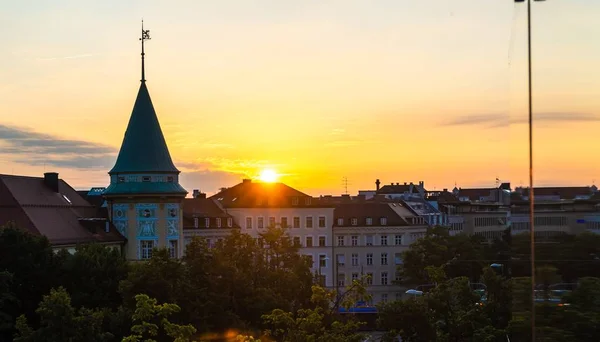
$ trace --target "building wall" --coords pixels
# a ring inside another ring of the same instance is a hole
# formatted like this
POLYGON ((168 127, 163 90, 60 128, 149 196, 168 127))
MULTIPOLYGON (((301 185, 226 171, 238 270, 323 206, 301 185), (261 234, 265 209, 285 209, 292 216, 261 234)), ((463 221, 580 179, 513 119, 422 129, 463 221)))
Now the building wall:
POLYGON ((330 287, 334 285, 333 278, 334 271, 333 264, 332 243, 333 208, 318 208, 311 207, 307 208, 235 208, 227 209, 226 212, 234 217, 234 221, 241 227, 240 231, 255 238, 259 238, 259 234, 266 231, 271 217, 274 218, 276 227, 281 227, 282 218, 287 218, 288 233, 292 239, 300 239, 300 253, 312 257, 313 261, 312 271, 324 275, 326 282, 326 286, 330 287), (325 227, 319 227, 319 217, 325 217, 325 227), (300 222, 299 228, 294 228, 294 217, 298 217, 300 222), (312 217, 312 228, 307 227, 307 217, 312 217), (258 228, 259 218, 263 217, 263 228, 258 228), (312 247, 307 246, 307 237, 312 238, 312 247), (319 266, 319 257, 325 259, 324 266, 319 266), (325 238, 325 243, 321 247, 319 244, 319 238, 325 238), (247 219, 252 222, 249 227, 247 219))
POLYGON ((170 240, 175 243, 174 256, 182 258, 184 243, 183 239, 182 212, 182 199, 175 198, 171 199, 162 199, 146 197, 140 197, 131 199, 114 199, 108 201, 108 211, 112 222, 117 228, 128 240, 125 247, 125 255, 128 260, 142 260, 146 254, 141 250, 146 241, 152 241, 154 246, 159 248, 170 247, 170 240))

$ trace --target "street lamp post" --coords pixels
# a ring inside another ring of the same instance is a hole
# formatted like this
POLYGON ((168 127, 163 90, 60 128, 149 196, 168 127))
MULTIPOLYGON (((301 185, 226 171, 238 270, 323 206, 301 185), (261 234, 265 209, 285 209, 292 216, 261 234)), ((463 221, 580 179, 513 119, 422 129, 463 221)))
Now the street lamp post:
MULTIPOLYGON (((534 199, 533 176, 533 133, 532 98, 532 75, 531 40, 531 0, 527 0, 527 14, 528 40, 528 100, 529 114, 528 118, 529 134, 529 192, 530 214, 530 228, 531 250, 531 274, 532 300, 531 305, 532 325, 531 327, 532 341, 535 341, 535 296, 533 295, 535 292, 535 255, 534 232, 534 199)), ((525 0, 515 0, 515 2, 525 2, 525 0)), ((532 0, 534 1, 545 1, 543 0, 532 0)))

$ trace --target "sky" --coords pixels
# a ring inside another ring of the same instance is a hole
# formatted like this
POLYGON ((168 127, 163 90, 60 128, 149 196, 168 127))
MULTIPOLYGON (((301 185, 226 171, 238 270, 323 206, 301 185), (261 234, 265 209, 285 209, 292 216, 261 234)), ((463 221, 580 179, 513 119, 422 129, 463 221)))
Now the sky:
MULTIPOLYGON (((35 2, 0 0, 0 38, 4 47, 0 50, 0 173, 38 176, 52 170, 77 189, 106 185, 132 109, 140 79, 140 21, 142 17, 152 39, 146 44, 146 72, 147 84, 173 159, 181 171, 181 184, 189 191, 196 188, 209 194, 259 174, 265 167, 278 171, 281 181, 312 195, 344 193, 343 177, 348 179, 348 192, 372 189, 377 178, 383 183, 424 181, 427 189, 494 186, 496 177, 515 186, 528 185, 527 108, 527 35, 526 6, 509 1, 387 0, 314 0, 130 1, 40 0, 35 2)), ((532 3, 532 32, 535 184, 539 186, 560 185, 591 185, 599 175, 600 145, 594 141, 600 125, 600 66, 600 45, 595 44, 600 33, 596 20, 600 14, 600 2, 585 0, 550 0, 532 3)))

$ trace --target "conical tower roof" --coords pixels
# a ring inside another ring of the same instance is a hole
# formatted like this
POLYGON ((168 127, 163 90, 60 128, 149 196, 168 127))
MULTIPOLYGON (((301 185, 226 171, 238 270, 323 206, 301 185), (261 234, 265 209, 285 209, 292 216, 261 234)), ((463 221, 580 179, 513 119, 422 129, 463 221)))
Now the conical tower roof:
POLYGON ((153 105, 144 79, 141 83, 133 109, 116 162, 109 174, 122 173, 143 173, 147 172, 152 173, 156 172, 167 173, 179 173, 172 160, 153 105))

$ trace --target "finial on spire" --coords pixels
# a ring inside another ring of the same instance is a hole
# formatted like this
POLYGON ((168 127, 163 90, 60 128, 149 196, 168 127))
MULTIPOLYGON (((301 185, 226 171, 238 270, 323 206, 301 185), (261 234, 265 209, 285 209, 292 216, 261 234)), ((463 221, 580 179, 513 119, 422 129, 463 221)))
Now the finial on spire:
POLYGON ((149 30, 144 30, 143 25, 143 18, 142 21, 142 36, 138 39, 141 41, 142 47, 141 57, 142 61, 142 75, 141 82, 145 82, 145 74, 144 55, 145 57, 144 48, 144 41, 146 40, 150 40, 149 30))

